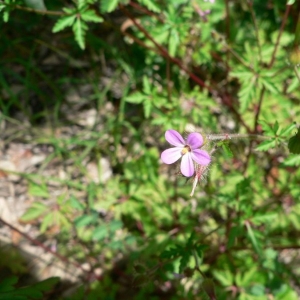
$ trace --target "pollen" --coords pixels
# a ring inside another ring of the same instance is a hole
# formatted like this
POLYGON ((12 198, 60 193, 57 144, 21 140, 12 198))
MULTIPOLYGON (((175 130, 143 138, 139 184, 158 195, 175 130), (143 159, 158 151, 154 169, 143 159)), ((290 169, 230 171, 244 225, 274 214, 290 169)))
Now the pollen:
POLYGON ((185 146, 184 147, 181 152, 182 155, 186 154, 187 152, 191 152, 191 148, 187 145, 185 146))

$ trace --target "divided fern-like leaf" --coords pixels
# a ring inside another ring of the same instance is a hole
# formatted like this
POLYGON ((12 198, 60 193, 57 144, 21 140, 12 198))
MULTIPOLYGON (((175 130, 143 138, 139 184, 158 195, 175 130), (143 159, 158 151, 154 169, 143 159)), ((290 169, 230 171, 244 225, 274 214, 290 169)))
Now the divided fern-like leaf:
POLYGON ((150 11, 156 12, 160 12, 160 8, 159 7, 154 1, 150 0, 139 0, 138 2, 142 4, 147 7, 150 11))
POLYGON ((73 24, 75 20, 76 16, 74 15, 69 15, 71 16, 66 16, 59 19, 55 24, 52 30, 53 33, 59 32, 67 27, 71 27, 73 24))
POLYGON ((97 14, 92 10, 87 10, 83 12, 82 11, 81 17, 84 21, 89 22, 93 22, 98 23, 103 22, 103 18, 99 16, 95 15, 97 14))
POLYGON ((108 0, 103 0, 102 2, 101 0, 100 9, 101 13, 109 13, 113 11, 117 8, 119 1, 117 0, 112 0, 106 1, 108 0))
POLYGON ((83 21, 79 18, 78 17, 73 25, 73 30, 75 37, 75 39, 82 50, 86 49, 85 48, 85 35, 88 28, 87 24, 83 22, 81 22, 83 21))

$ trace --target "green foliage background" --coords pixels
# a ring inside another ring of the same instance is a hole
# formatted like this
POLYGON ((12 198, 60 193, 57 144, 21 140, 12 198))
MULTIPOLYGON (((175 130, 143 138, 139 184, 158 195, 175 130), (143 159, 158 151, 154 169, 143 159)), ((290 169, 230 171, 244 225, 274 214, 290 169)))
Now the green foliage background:
MULTIPOLYGON (((299 74, 300 53, 299 44, 300 29, 299 4, 292 1, 174 0, 163 1, 145 0, 134 1, 118 0, 107 1, 91 0, 66 1, 20 0, 0 0, 1 25, 0 70, 0 118, 12 126, 1 135, 5 144, 14 141, 52 146, 53 150, 38 170, 43 171, 52 161, 72 164, 77 176, 69 172, 64 180, 32 172, 20 174, 27 182, 29 195, 38 198, 23 216, 22 221, 37 224, 41 236, 53 239, 52 228, 57 228, 58 259, 67 258, 77 266, 87 263, 91 270, 71 295, 59 294, 60 299, 128 299, 159 299, 300 299, 300 240, 300 195, 299 74), (191 124, 204 135, 214 133, 238 133, 251 139, 229 139, 219 145, 205 182, 200 183, 194 196, 190 197, 191 183, 177 174, 177 167, 163 165, 160 160, 160 152, 168 147, 164 139, 164 131, 174 129, 183 133, 191 124), (102 157, 109 161, 113 174, 107 182, 96 183, 88 173, 87 161, 99 161, 102 157), (97 113, 93 124, 81 126, 77 124, 78 112, 93 108, 97 113), (51 182, 56 182, 63 192, 56 196, 56 210, 48 205, 51 182), (79 91, 84 84, 90 88, 74 103, 67 101, 67 90, 79 91), (44 63, 48 57, 56 57, 58 64, 44 63), (67 135, 56 134, 62 128, 69 128, 67 135), (102 270, 102 276, 91 275, 98 267, 102 270)), ((0 284, 0 299, 44 299, 45 293, 55 290, 58 279, 54 277, 27 288, 16 285, 22 273, 11 268, 14 275, 0 284)))

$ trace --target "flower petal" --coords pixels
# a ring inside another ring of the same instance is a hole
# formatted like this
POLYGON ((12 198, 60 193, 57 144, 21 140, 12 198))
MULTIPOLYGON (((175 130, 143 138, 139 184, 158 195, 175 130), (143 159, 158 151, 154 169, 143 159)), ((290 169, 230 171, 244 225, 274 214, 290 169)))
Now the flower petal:
POLYGON ((171 148, 164 150, 161 154, 161 158, 163 162, 167 164, 171 164, 175 162, 179 159, 181 158, 182 154, 181 155, 182 147, 173 147, 175 148, 171 148))
POLYGON ((184 140, 180 134, 175 130, 167 130, 165 134, 165 137, 166 139, 171 145, 179 147, 180 146, 184 146, 186 144, 184 140))
POLYGON ((200 147, 203 143, 203 139, 202 134, 194 132, 196 133, 192 133, 188 135, 187 140, 187 144, 192 148, 190 149, 195 149, 200 147))
POLYGON ((210 156, 206 151, 198 149, 194 149, 196 150, 192 150, 191 154, 191 158, 197 163, 204 166, 208 165, 211 161, 211 157, 210 156))
POLYGON ((181 167, 181 172, 184 176, 189 177, 191 177, 194 173, 194 165, 190 153, 188 153, 182 156, 181 167))

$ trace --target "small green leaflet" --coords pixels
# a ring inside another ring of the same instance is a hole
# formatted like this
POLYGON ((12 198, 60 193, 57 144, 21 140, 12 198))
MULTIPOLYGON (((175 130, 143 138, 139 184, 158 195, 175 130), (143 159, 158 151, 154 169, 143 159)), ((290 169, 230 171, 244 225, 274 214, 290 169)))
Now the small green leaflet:
POLYGON ((88 30, 88 26, 85 22, 93 22, 98 23, 103 22, 103 18, 97 15, 94 10, 88 8, 87 6, 83 5, 83 2, 79 2, 78 7, 73 9, 65 8, 63 10, 67 15, 60 18, 55 24, 52 30, 53 34, 54 33, 58 32, 68 27, 72 27, 75 39, 78 44, 83 51, 85 48, 85 39, 86 31, 88 30))
POLYGON ((147 7, 150 11, 157 12, 157 13, 160 12, 160 8, 154 1, 150 0, 141 0, 137 1, 139 2, 147 7))
POLYGON ((74 22, 76 17, 75 15, 70 15, 72 16, 68 16, 60 18, 55 24, 52 30, 53 33, 59 32, 67 27, 72 26, 74 22))
MULTIPOLYGON (((266 151, 277 146, 279 144, 287 140, 287 135, 288 135, 294 130, 296 125, 292 124, 286 127, 287 128, 283 128, 279 125, 278 121, 275 122, 273 126, 269 125, 267 122, 263 121, 259 122, 262 126, 265 135, 270 137, 270 139, 264 141, 255 149, 261 151, 266 151)), ((292 149, 298 150, 297 145, 298 144, 297 139, 300 139, 295 136, 296 137, 293 141, 293 138, 290 139, 292 149)), ((296 152, 290 152, 292 153, 298 153, 296 152)), ((291 151, 290 147, 289 146, 290 151, 291 151)))
POLYGON ((101 13, 109 13, 116 9, 118 5, 119 0, 104 0, 102 1, 101 1, 100 5, 100 9, 101 13))
POLYGON ((86 49, 85 48, 85 38, 86 32, 88 28, 88 26, 79 18, 78 17, 72 27, 75 37, 75 39, 82 50, 86 49))
POLYGON ((290 138, 288 144, 288 146, 290 153, 296 154, 300 154, 300 131, 298 128, 297 134, 290 138))
POLYGON ((300 166, 300 155, 292 155, 285 159, 284 163, 283 161, 283 166, 291 167, 296 166, 300 166))
POLYGON ((262 142, 261 144, 260 142, 260 145, 256 147, 256 150, 261 151, 266 151, 270 149, 270 148, 274 148, 276 145, 277 144, 275 139, 270 139, 272 140, 267 140, 262 142))
POLYGON ((233 157, 233 154, 227 143, 223 143, 222 146, 222 148, 226 156, 226 157, 231 158, 233 157))
POLYGON ((26 222, 34 220, 40 217, 48 211, 50 209, 45 204, 38 202, 34 202, 30 208, 25 212, 21 218, 21 221, 26 222))

